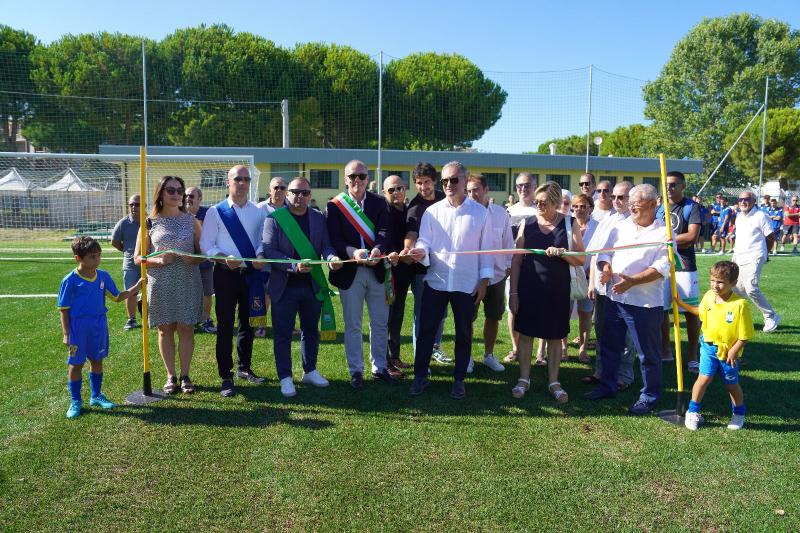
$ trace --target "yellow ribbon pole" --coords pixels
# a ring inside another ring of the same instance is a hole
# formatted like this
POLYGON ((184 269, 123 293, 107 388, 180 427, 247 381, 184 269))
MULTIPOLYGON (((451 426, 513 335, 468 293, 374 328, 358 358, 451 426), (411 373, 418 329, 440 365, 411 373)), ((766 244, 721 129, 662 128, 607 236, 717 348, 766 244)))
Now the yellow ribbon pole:
POLYGON ((683 424, 682 420, 685 410, 683 374, 681 342, 680 320, 677 302, 677 288, 675 272, 675 257, 676 249, 671 221, 671 212, 666 179, 667 175, 665 155, 659 153, 662 195, 668 241, 674 242, 672 246, 668 246, 668 254, 670 265, 670 280, 672 300, 672 310, 677 380, 677 403, 675 412, 660 412, 661 418, 665 419, 669 416, 675 416, 681 419, 672 422, 683 424))
MULTIPOLYGON (((142 305, 142 344, 143 366, 143 394, 147 396, 152 396, 152 387, 150 371, 149 342, 148 310, 147 291, 147 265, 145 261, 141 261, 140 268, 142 283, 141 287, 142 295, 141 301, 142 305)), ((146 245, 146 170, 146 150, 144 146, 140 146, 140 227, 139 234, 143 255, 147 254, 146 245)))

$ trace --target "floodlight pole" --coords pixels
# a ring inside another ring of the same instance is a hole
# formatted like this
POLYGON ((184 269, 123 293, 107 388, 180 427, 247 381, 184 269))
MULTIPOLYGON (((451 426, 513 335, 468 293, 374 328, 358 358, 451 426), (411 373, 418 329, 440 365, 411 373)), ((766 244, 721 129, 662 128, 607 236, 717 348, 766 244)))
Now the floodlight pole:
POLYGON ((765 147, 767 121, 768 101, 769 81, 769 77, 767 75, 765 89, 765 97, 763 114, 762 129, 761 152, 760 166, 759 183, 759 200, 762 195, 763 178, 765 147))
POLYGON ((281 102, 282 130, 282 148, 290 148, 290 140, 289 117, 289 103, 288 99, 283 99, 281 102))
POLYGON ((382 81, 383 75, 383 52, 379 51, 379 68, 378 91, 378 121, 377 144, 377 161, 376 184, 378 189, 382 190, 382 97, 383 85, 382 81))
POLYGON ((591 63, 589 66, 588 101, 587 123, 586 140, 585 172, 589 172, 590 141, 592 105, 593 76, 593 66, 591 63))

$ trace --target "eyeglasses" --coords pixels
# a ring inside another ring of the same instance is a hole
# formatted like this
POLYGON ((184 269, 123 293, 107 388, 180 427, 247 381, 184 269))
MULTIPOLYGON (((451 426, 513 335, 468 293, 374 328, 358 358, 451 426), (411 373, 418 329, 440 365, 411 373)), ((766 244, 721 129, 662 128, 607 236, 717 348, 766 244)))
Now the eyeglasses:
POLYGON ((525 183, 517 183, 516 185, 516 189, 521 189, 519 190, 526 189, 530 189, 532 185, 531 183, 527 182, 525 183))
POLYGON ((283 185, 277 185, 272 187, 272 190, 275 191, 283 190, 287 190, 287 186, 283 185))
POLYGON ((248 183, 252 180, 250 176, 237 176, 233 178, 233 182, 240 183, 244 182, 248 183))
POLYGON ((611 191, 607 188, 603 188, 601 189, 599 188, 595 191, 599 194, 606 194, 610 192, 611 191))
POLYGON ((163 191, 170 195, 183 195, 185 191, 185 189, 181 187, 175 188, 177 187, 173 187, 169 186, 168 187, 164 187, 163 191))
POLYGON ((613 195, 611 196, 613 200, 623 200, 629 197, 627 196, 629 195, 613 195))
POLYGON ((591 185, 593 183, 590 181, 586 181, 588 182, 579 182, 580 187, 584 187, 585 186, 587 187, 591 185))
POLYGON ((307 197, 311 195, 311 190, 307 189, 292 189, 288 190, 288 192, 294 195, 299 195, 305 197, 307 197))
POLYGON ((550 204, 551 203, 547 200, 534 200, 534 204, 538 206, 545 206, 550 204))
POLYGON ((128 206, 131 207, 136 207, 140 206, 140 203, 129 203, 128 206))
POLYGON ((388 194, 392 194, 396 192, 402 192, 405 190, 405 186, 399 186, 395 187, 391 187, 387 189, 388 194))
POLYGON ((456 176, 457 177, 444 178, 440 180, 442 185, 442 187, 446 187, 448 183, 451 185, 455 185, 459 183, 460 178, 456 176))
POLYGON ((355 180, 357 179, 361 180, 365 180, 368 178, 368 174, 364 173, 354 173, 346 176, 351 180, 355 180))

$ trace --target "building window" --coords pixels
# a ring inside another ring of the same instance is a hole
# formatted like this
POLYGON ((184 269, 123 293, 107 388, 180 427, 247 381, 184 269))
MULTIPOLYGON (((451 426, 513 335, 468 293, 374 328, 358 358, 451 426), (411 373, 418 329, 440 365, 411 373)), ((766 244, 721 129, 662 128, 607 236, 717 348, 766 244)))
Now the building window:
POLYGON ((312 189, 316 188, 325 189, 338 189, 339 179, 339 170, 317 170, 311 169, 309 173, 309 177, 312 189))
POLYGON ((643 184, 648 184, 654 186, 658 192, 660 185, 660 181, 661 181, 659 177, 644 177, 643 180, 643 184))
POLYGON ((570 175, 546 174, 545 177, 545 181, 554 181, 559 184, 562 189, 570 190, 570 175))
POLYGON ((507 173, 497 173, 487 172, 482 174, 486 181, 487 185, 491 191, 505 191, 507 186, 507 173))
POLYGON ((601 181, 609 181, 612 187, 617 184, 617 178, 616 176, 604 175, 600 175, 599 178, 598 183, 601 181))
POLYGON ((201 188, 225 188, 228 171, 223 169, 200 169, 201 183, 201 188))
POLYGON ((624 175, 623 180, 632 184, 634 184, 634 177, 632 176, 625 176, 624 175))

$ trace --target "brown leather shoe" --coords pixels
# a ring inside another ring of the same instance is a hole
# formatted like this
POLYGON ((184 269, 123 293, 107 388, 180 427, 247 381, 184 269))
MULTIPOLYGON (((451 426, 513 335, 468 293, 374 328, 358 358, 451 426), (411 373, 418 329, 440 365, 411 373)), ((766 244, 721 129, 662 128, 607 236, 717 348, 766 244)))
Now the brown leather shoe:
POLYGON ((401 359, 398 358, 394 359, 390 359, 389 363, 395 368, 398 369, 408 369, 413 367, 413 365, 403 362, 401 359))

